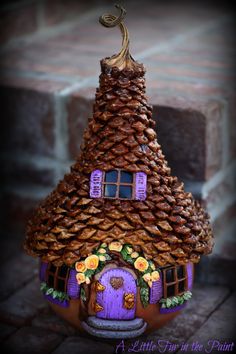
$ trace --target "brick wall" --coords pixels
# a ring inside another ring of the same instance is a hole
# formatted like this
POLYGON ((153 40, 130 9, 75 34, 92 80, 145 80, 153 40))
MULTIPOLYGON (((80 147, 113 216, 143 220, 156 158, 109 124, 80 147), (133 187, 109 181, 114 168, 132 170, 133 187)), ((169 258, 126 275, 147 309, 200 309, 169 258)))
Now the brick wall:
MULTIPOLYGON (((8 5, 1 10, 4 15, 1 24, 4 30, 1 38, 2 46, 0 55, 1 77, 1 110, 2 114, 1 161, 4 189, 1 194, 3 225, 2 230, 8 233, 12 232, 23 233, 25 221, 35 205, 49 193, 66 172, 78 153, 83 130, 92 111, 92 104, 99 73, 99 60, 118 51, 122 42, 118 29, 106 29, 99 25, 97 19, 104 12, 114 11, 108 2, 56 1, 31 1, 8 5)), ((221 6, 208 6, 193 2, 171 2, 167 4, 155 1, 135 2, 124 2, 128 14, 126 22, 131 36, 131 51, 136 58, 145 64, 147 71, 147 91, 150 103, 154 106, 154 117, 157 121, 158 138, 174 174, 185 181, 186 189, 192 191, 196 197, 203 200, 211 215, 216 241, 214 254, 230 260, 234 258, 236 248, 235 233, 236 198, 235 194, 236 146, 236 127, 234 114, 235 96, 233 77, 235 73, 233 62, 235 39, 233 35, 234 21, 230 11, 221 6)))

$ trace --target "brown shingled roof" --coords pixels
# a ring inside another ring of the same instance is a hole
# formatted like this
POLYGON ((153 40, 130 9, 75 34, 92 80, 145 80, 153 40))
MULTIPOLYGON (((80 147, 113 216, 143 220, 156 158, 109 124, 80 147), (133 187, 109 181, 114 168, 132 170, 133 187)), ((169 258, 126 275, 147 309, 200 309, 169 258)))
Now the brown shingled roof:
POLYGON ((109 66, 104 59, 101 64, 100 86, 96 93, 93 115, 84 134, 81 152, 76 162, 71 168, 71 172, 65 176, 55 189, 39 207, 28 224, 25 248, 32 255, 41 257, 45 261, 52 261, 56 265, 66 264, 70 266, 83 257, 89 254, 103 242, 118 240, 123 244, 131 244, 136 251, 142 251, 146 259, 152 259, 157 266, 164 266, 170 264, 184 264, 190 261, 196 263, 200 260, 200 255, 210 253, 213 245, 211 229, 208 216, 204 210, 193 199, 191 193, 184 192, 183 183, 179 182, 177 178, 172 175, 157 140, 155 129, 155 122, 152 118, 152 109, 148 104, 145 95, 144 67, 140 64, 132 68, 119 69, 109 66), (89 193, 90 175, 96 168, 105 171, 120 169, 132 172, 137 172, 141 171, 147 173, 147 197, 145 201, 98 198, 91 199, 89 193))

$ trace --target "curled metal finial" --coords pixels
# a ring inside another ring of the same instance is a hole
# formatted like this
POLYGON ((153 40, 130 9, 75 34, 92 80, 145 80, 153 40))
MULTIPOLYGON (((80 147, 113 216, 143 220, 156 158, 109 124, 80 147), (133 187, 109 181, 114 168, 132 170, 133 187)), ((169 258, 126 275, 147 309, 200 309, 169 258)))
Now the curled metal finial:
POLYGON ((119 16, 117 16, 110 14, 105 14, 101 16, 100 15, 99 22, 104 26, 110 28, 119 25, 122 35, 123 39, 122 40, 122 48, 118 55, 112 56, 108 63, 111 65, 115 65, 118 67, 122 67, 127 65, 127 64, 131 59, 131 57, 129 53, 129 35, 128 31, 126 27, 123 23, 126 14, 126 10, 123 7, 119 5, 115 5, 116 8, 120 10, 120 12, 119 16))

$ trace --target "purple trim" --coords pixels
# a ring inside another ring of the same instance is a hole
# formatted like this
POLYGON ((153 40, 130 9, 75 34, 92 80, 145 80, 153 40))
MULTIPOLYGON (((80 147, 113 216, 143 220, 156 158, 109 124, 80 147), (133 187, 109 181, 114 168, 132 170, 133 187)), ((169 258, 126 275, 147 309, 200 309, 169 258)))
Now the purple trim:
POLYGON ((67 295, 70 296, 71 299, 78 299, 80 294, 80 287, 78 283, 77 284, 76 275, 77 273, 75 269, 71 269, 70 271, 68 280, 67 285, 67 295))
POLYGON ((186 267, 187 273, 188 291, 189 290, 191 290, 193 285, 193 264, 190 262, 189 262, 186 267))
POLYGON ((39 278, 41 282, 45 282, 46 280, 46 272, 48 264, 49 263, 43 262, 41 262, 40 265, 39 278))
POLYGON ((135 178, 136 178, 135 189, 135 199, 138 200, 144 200, 146 199, 146 195, 147 179, 147 175, 143 172, 137 172, 135 178))
POLYGON ((160 313, 163 314, 171 313, 176 312, 183 309, 186 305, 186 303, 183 304, 175 307, 169 308, 161 308, 160 306, 160 313))
POLYGON ((102 195, 102 171, 100 170, 95 170, 91 173, 90 182, 90 197, 93 198, 100 198, 102 195))
POLYGON ((55 299, 50 295, 45 295, 44 293, 44 297, 49 301, 59 306, 64 307, 69 307, 69 301, 67 300, 60 301, 60 300, 55 298, 55 299))
POLYGON ((161 275, 160 278, 158 281, 154 281, 152 284, 152 287, 150 289, 150 299, 149 303, 151 304, 155 304, 160 300, 163 295, 163 291, 161 275))

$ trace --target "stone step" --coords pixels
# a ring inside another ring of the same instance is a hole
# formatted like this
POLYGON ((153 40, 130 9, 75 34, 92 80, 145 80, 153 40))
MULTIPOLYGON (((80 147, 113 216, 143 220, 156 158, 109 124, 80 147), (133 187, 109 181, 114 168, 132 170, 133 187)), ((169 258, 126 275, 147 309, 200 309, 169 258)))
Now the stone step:
POLYGON ((142 327, 145 321, 141 318, 136 318, 132 320, 109 320, 98 318, 94 316, 89 316, 87 320, 87 324, 91 326, 99 329, 112 330, 122 331, 123 330, 128 330, 126 331, 138 329, 142 327))
POLYGON ((124 339, 133 338, 140 336, 145 330, 148 324, 144 322, 141 328, 130 330, 116 330, 113 328, 112 330, 102 329, 97 328, 89 325, 88 323, 84 322, 82 322, 82 327, 90 334, 97 337, 103 338, 118 339, 120 338, 124 339))

